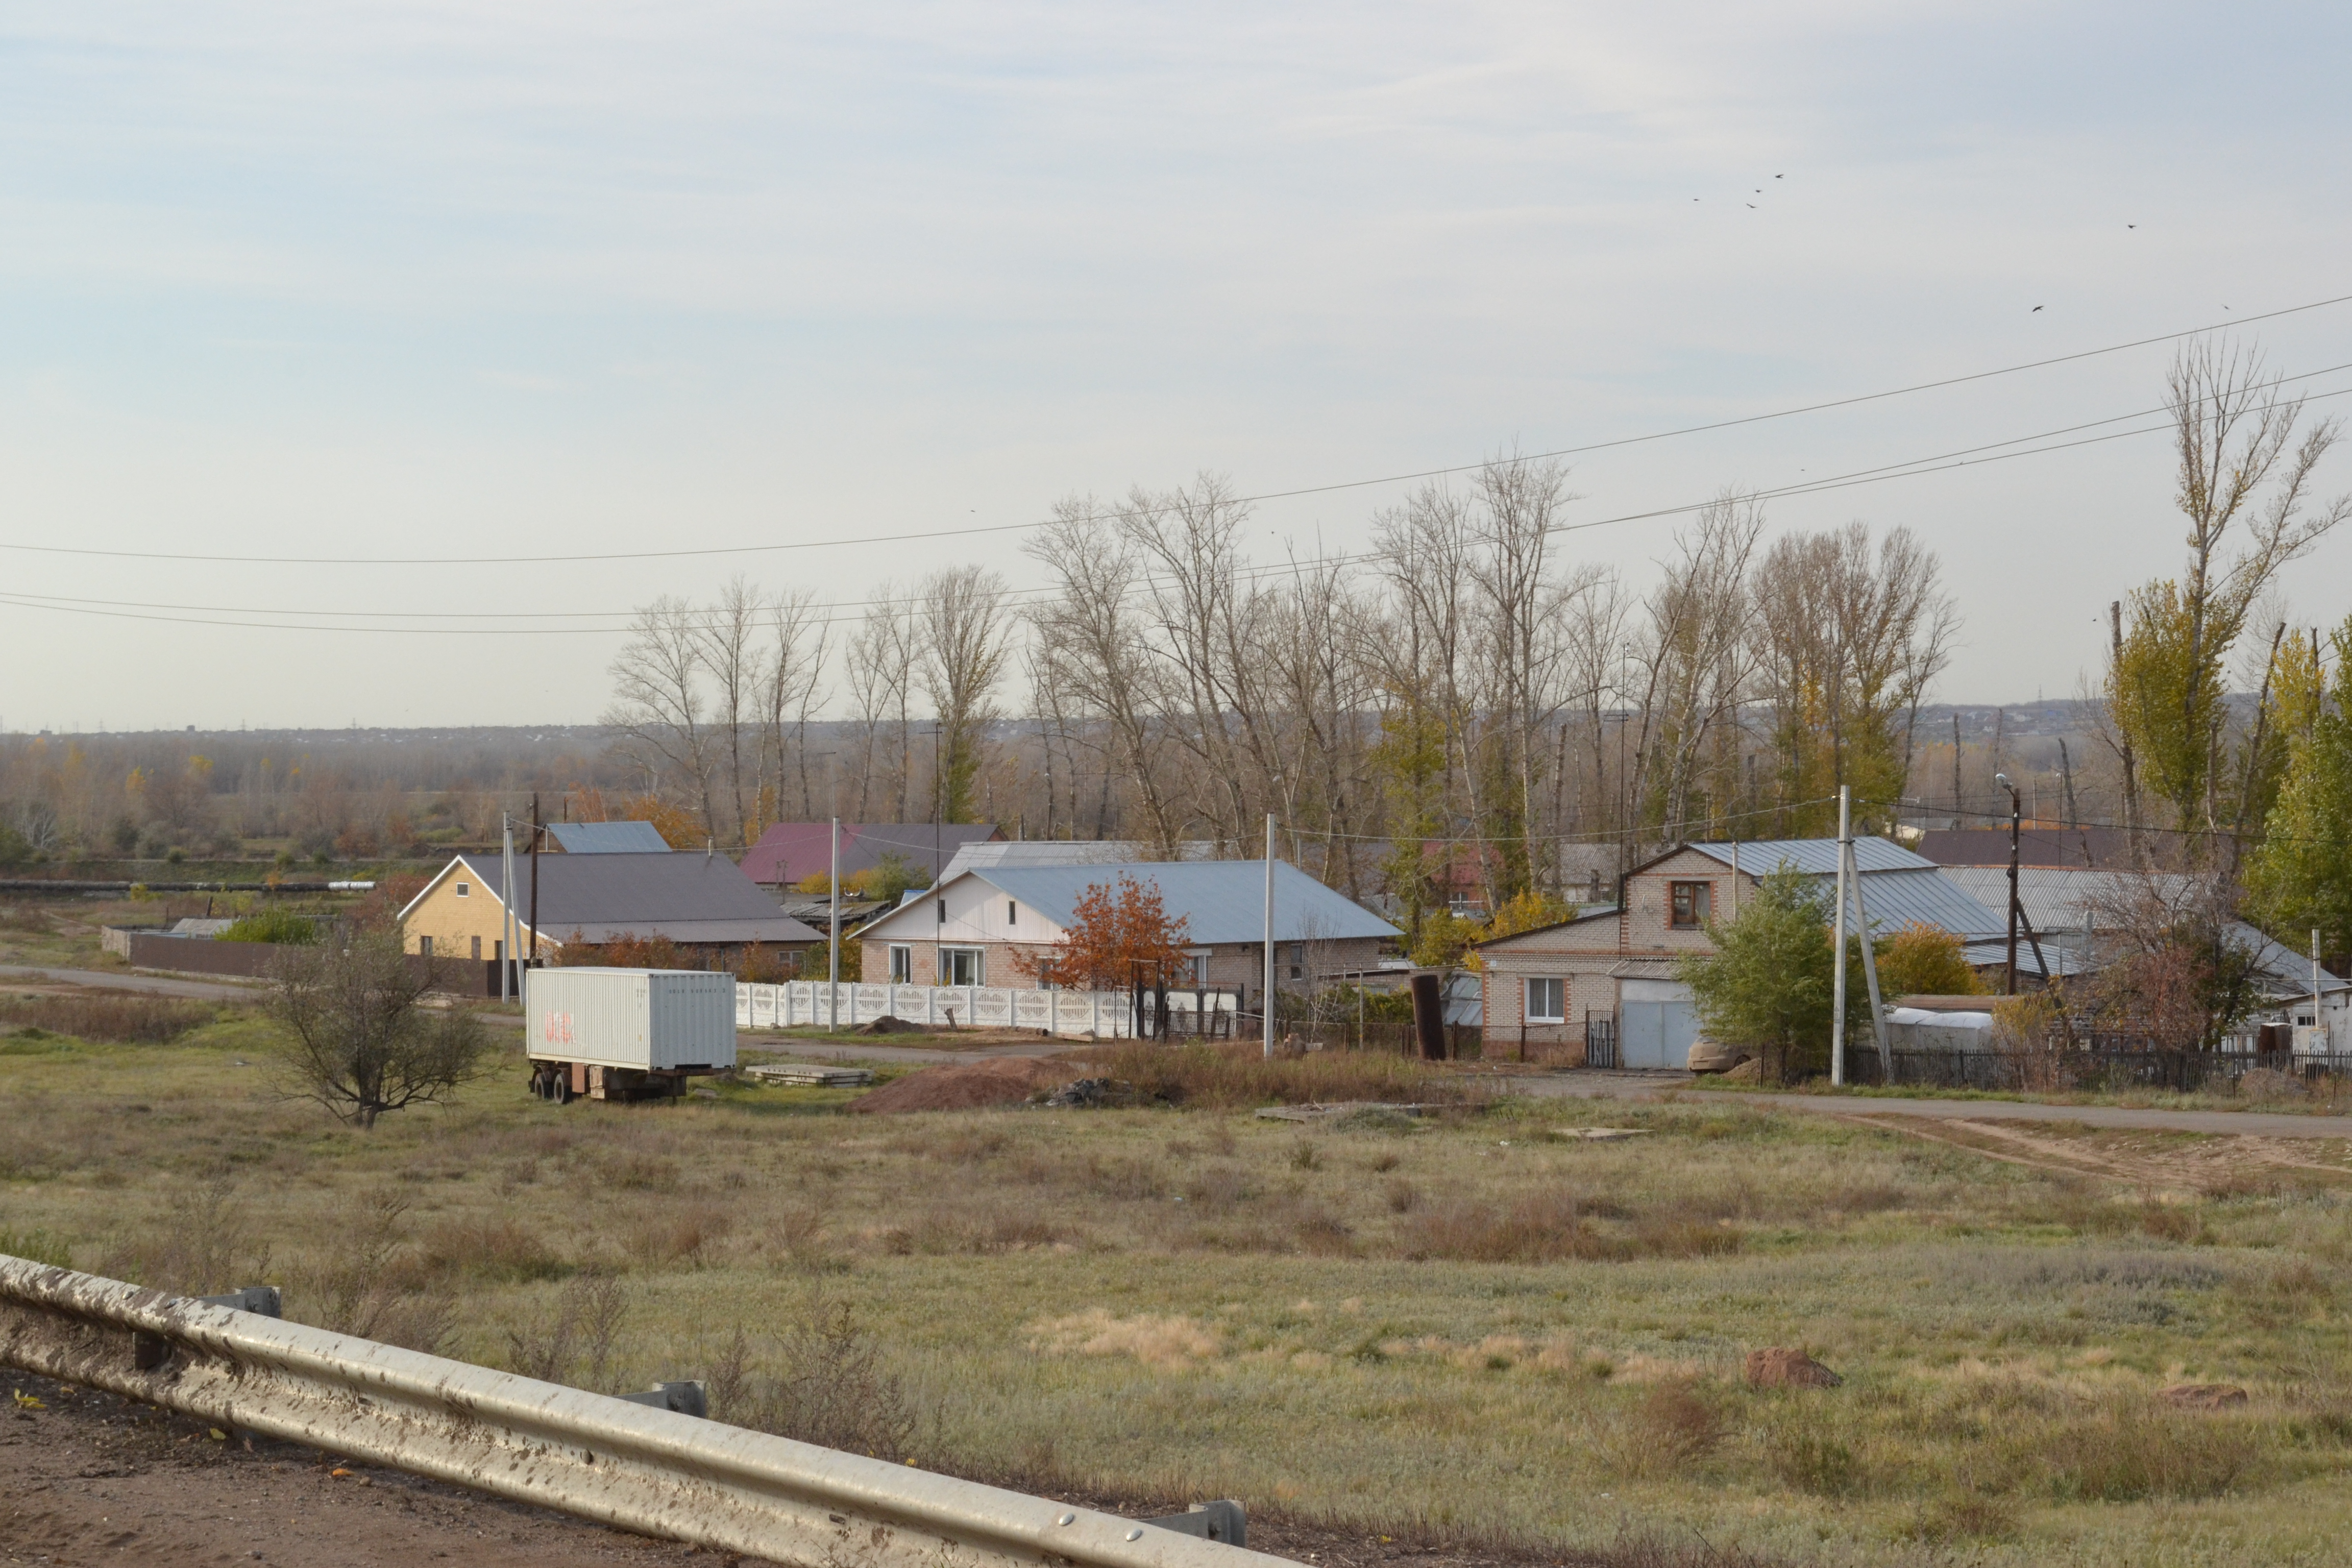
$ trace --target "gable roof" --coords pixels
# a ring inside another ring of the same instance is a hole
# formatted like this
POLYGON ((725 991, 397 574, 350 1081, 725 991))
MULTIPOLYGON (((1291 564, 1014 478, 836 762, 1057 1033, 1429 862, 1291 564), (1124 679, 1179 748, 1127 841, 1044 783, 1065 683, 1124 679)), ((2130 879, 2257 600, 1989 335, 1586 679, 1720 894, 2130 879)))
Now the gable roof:
MULTIPOLYGON (((1762 876, 1785 866, 1810 876, 1836 875, 1838 840, 1832 838, 1740 841, 1736 847, 1742 875, 1762 876)), ((1864 874, 1898 870, 1937 869, 1937 863, 1881 837, 1857 835, 1853 841, 1857 866, 1864 874)), ((1735 847, 1731 843, 1705 842, 1677 847, 1696 850, 1729 867, 1735 847)))
MULTIPOLYGON (((856 824, 841 823, 841 872, 844 878, 875 868, 886 854, 894 854, 909 866, 929 872, 936 851, 941 867, 966 844, 1002 837, 995 824, 856 824)), ((740 859, 741 869, 757 884, 785 887, 830 869, 832 822, 781 823, 771 826, 740 859)))
MULTIPOLYGON (((975 879, 997 889, 1065 929, 1073 922, 1077 901, 1091 887, 1112 885, 1121 874, 1158 889, 1168 916, 1185 920, 1188 944, 1259 943, 1265 940, 1264 911, 1265 862, 1258 861, 1144 862, 979 868, 933 889, 866 928, 861 937, 882 937, 896 921, 914 920, 916 931, 935 931, 933 917, 915 915, 948 889, 975 879)), ((1275 938, 1277 942, 1397 937, 1401 931, 1290 864, 1276 860, 1275 938)))
POLYGON ((1616 918, 1620 912, 1617 907, 1610 906, 1598 910, 1502 936, 1490 938, 1468 945, 1481 950, 1492 947, 1498 947, 1521 939, 1558 931, 1587 921, 1616 918))
POLYGON ((615 822, 549 824, 548 828, 564 852, 572 854, 602 853, 668 853, 672 847, 649 821, 633 820, 615 822))
MULTIPOLYGON (((814 929, 789 916, 724 857, 666 851, 659 853, 609 853, 543 855, 538 858, 538 922, 541 932, 551 941, 606 942, 624 935, 704 944, 803 943, 820 940, 814 929)), ((425 892, 455 875, 463 873, 494 901, 499 899, 501 857, 467 852, 455 858, 425 892)), ((531 911, 530 861, 516 858, 516 913, 527 922, 531 911)), ((404 919, 426 894, 422 893, 402 912, 404 919)))
MULTIPOLYGON (((1153 860, 1151 846, 1140 841, 1102 840, 995 840, 966 842, 948 861, 940 879, 942 884, 965 871, 992 868, 1083 865, 1134 865, 1153 860)), ((1216 846, 1208 840, 1180 841, 1174 859, 1187 861, 1216 859, 1216 846)))

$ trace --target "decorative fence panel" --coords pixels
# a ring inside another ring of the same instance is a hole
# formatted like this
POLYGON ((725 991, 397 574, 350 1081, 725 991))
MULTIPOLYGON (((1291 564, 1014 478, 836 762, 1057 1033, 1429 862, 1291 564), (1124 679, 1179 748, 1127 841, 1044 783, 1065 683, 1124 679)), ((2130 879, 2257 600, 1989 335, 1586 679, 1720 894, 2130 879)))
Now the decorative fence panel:
POLYGON ((736 989, 739 1028, 855 1027, 885 1016, 928 1026, 1034 1029, 1057 1035, 1127 1037, 1132 1034, 1133 1006, 1129 994, 982 987, 794 982, 779 984, 739 984, 736 989))

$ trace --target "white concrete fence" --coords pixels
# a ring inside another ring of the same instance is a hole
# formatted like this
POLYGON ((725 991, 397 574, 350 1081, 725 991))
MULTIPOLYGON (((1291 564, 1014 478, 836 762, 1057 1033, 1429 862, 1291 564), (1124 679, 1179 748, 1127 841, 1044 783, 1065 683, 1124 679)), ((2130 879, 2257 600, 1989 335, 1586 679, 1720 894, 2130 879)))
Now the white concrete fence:
MULTIPOLYGON (((1123 1038, 1134 1035, 1131 993, 869 984, 797 982, 778 984, 739 984, 735 990, 738 1028, 853 1027, 885 1016, 922 1025, 1031 1029, 1058 1035, 1123 1038)), ((1171 1013, 1191 1013, 1204 1005, 1211 1011, 1232 1011, 1236 1000, 1229 994, 1170 990, 1167 997, 1171 1013)))

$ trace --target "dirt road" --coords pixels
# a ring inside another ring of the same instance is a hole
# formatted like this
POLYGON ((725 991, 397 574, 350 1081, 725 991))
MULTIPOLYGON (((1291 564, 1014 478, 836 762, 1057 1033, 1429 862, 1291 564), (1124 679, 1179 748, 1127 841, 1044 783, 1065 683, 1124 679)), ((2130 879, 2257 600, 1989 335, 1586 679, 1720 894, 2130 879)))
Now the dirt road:
MULTIPOLYGON (((2078 1124, 2099 1128, 2304 1139, 2352 1139, 2352 1117, 2243 1111, 2181 1110, 1981 1100, 1904 1099, 1706 1090, 1687 1097, 1690 1102, 1702 1104, 1723 1100, 1845 1116, 1898 1116, 1968 1121, 2023 1121, 2078 1124)), ((1654 1100, 1690 1082, 1685 1075, 1662 1075, 1647 1081, 1635 1074, 1573 1073, 1504 1078, 1508 1091, 1540 1098, 1596 1098, 1654 1100)))
POLYGON ((570 1564, 645 1565, 686 1562, 761 1563, 653 1541, 392 1471, 350 1464, 292 1444, 218 1440, 205 1423, 21 1373, 0 1372, 0 1563, 178 1568, 194 1564, 270 1563, 305 1568, 400 1568, 442 1561, 475 1568, 563 1568, 570 1564), (22 1405, 16 1394, 39 1402, 37 1410, 22 1405))
POLYGON ((150 974, 36 966, 0 965, 0 982, 14 980, 48 984, 92 987, 202 1000, 228 1001, 256 1001, 257 987, 220 982, 183 979, 150 974))

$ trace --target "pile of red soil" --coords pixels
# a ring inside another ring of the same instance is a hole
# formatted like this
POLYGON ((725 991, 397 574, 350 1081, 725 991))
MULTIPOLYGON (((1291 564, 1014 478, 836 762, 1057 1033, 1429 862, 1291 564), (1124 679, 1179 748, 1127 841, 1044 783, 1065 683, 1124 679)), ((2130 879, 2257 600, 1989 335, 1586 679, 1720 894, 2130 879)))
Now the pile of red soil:
POLYGON ((898 1079, 852 1101, 845 1109, 860 1112, 889 1113, 971 1109, 1024 1102, 1038 1089, 1057 1088, 1078 1078, 1088 1069, 1081 1063, 1026 1058, 997 1058, 929 1067, 898 1079))

